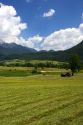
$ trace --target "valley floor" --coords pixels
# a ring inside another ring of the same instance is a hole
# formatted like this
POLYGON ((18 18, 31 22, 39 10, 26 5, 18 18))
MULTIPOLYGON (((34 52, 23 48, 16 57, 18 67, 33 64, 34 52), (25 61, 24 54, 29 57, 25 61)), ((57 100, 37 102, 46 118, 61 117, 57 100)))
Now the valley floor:
POLYGON ((73 77, 69 78, 62 78, 58 75, 37 75, 25 77, 0 77, 0 125, 83 125, 83 73, 79 73, 81 74, 77 74, 73 77))

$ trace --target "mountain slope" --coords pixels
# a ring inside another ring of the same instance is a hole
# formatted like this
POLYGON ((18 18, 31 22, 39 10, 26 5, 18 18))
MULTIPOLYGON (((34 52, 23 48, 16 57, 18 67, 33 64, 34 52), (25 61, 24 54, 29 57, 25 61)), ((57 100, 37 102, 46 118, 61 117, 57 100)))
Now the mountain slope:
POLYGON ((62 52, 58 54, 58 60, 59 58, 65 60, 66 60, 70 58, 70 56, 76 54, 80 56, 81 60, 83 60, 83 40, 82 42, 75 46, 67 50, 63 51, 62 52))
POLYGON ((63 61, 67 61, 70 57, 70 56, 74 54, 78 54, 80 57, 82 61, 83 59, 83 40, 82 42, 75 46, 69 49, 68 50, 55 52, 56 51, 47 51, 49 52, 45 51, 41 51, 36 53, 30 54, 27 55, 26 53, 24 56, 24 58, 31 59, 45 60, 52 60, 63 61))
MULTIPOLYGON (((44 60, 52 60, 63 61, 67 61, 70 57, 70 56, 74 54, 78 54, 80 57, 82 61, 83 59, 83 40, 81 43, 75 46, 70 49, 63 51, 57 51, 59 52, 51 51, 46 52, 48 51, 41 51, 36 53, 30 54, 25 54, 24 57, 26 59, 31 59, 44 60)), ((22 58, 22 55, 21 56, 22 58)))
POLYGON ((18 45, 14 43, 9 43, 11 44, 5 43, 0 43, 0 59, 1 57, 5 58, 7 56, 15 54, 17 55, 25 53, 32 53, 36 52, 36 50, 31 48, 26 47, 19 45, 18 45))
POLYGON ((78 54, 80 57, 82 61, 83 59, 83 40, 82 42, 75 46, 70 49, 63 51, 57 51, 59 52, 51 51, 41 51, 37 52, 36 50, 29 48, 19 45, 18 45, 14 43, 9 44, 5 43, 4 44, 0 44, 0 59, 14 59, 16 58, 21 59, 25 59, 34 60, 32 59, 39 60, 52 60, 63 61, 67 61, 70 57, 72 54, 78 54))

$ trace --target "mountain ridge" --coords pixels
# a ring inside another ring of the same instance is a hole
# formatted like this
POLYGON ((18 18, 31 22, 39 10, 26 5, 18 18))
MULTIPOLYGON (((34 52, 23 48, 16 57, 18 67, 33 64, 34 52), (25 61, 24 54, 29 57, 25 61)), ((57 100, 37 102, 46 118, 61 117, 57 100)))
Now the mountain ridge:
POLYGON ((16 44, 17 43, 1 43, 0 46, 0 53, 6 54, 7 55, 14 54, 18 54, 21 53, 19 54, 25 53, 29 53, 36 52, 36 50, 32 48, 30 48, 16 44))
POLYGON ((70 56, 74 54, 78 54, 80 57, 82 61, 83 59, 83 40, 82 42, 75 46, 67 50, 57 51, 52 50, 48 51, 43 50, 39 51, 37 51, 34 49, 19 45, 18 45, 15 43, 9 43, 11 44, 5 43, 1 43, 0 46, 0 60, 5 59, 14 59, 16 58, 21 59, 36 60, 51 60, 64 61, 68 60, 70 56))

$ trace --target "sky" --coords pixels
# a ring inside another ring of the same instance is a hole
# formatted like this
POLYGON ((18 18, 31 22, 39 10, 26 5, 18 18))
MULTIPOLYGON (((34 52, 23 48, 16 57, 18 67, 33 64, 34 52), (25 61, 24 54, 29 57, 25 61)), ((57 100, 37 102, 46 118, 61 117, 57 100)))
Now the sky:
POLYGON ((36 49, 37 50, 53 50, 57 51, 60 50, 64 50, 70 48, 75 45, 76 45, 82 41, 83 39, 83 0, 0 0, 0 42, 14 43, 14 42, 21 45, 36 49))

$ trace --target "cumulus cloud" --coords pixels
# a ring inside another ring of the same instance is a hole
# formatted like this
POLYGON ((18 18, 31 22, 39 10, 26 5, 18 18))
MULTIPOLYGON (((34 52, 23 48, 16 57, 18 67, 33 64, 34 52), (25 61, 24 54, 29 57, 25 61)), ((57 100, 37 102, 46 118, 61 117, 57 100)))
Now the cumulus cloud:
POLYGON ((33 36, 26 39, 22 37, 21 36, 21 32, 25 29, 27 28, 27 24, 26 23, 22 23, 21 17, 17 15, 17 13, 14 7, 13 6, 9 6, 1 4, 0 5, 0 42, 3 41, 9 43, 13 43, 13 42, 18 44, 32 48, 34 48, 38 50, 55 50, 55 51, 68 49, 69 48, 79 43, 83 40, 83 23, 81 24, 76 28, 68 28, 59 30, 52 33, 46 37, 45 37, 38 35, 33 36))
POLYGON ((73 46, 78 44, 79 43, 83 40, 83 24, 80 24, 78 28, 69 28, 57 31, 56 31, 45 38, 42 44, 41 45, 42 49, 47 50, 54 50, 58 51, 59 50, 63 50, 73 47, 73 46))
POLYGON ((65 50, 70 48, 76 45, 82 41, 83 39, 83 23, 81 24, 80 24, 78 28, 72 28, 62 29, 58 31, 56 31, 50 34, 49 36, 45 37, 38 35, 28 38, 25 42, 24 40, 24 45, 29 47, 34 48, 37 50, 54 50, 56 51, 61 50, 65 50))
POLYGON ((6 42, 12 41, 10 42, 14 41, 14 39, 20 35, 22 31, 23 30, 27 28, 27 24, 26 23, 22 23, 20 16, 18 16, 16 11, 14 7, 12 6, 5 5, 0 3, 0 39, 6 42), (12 37, 14 38, 11 38, 12 37))
POLYGON ((49 9, 48 12, 44 12, 43 17, 50 17, 54 15, 55 14, 55 10, 53 9, 49 9))
POLYGON ((82 41, 83 39, 83 24, 80 24, 78 28, 72 28, 62 29, 58 31, 56 31, 52 33, 48 36, 47 37, 43 37, 38 35, 31 37, 26 40, 26 46, 37 49, 38 50, 54 50, 56 51, 61 50, 65 50, 70 48, 76 45, 82 41))
POLYGON ((41 43, 42 43, 44 38, 42 36, 36 35, 32 37, 31 37, 26 40, 26 46, 33 48, 37 50, 40 50, 41 48, 41 43))

